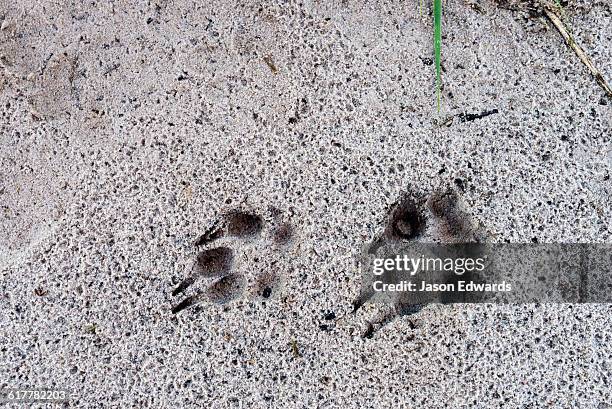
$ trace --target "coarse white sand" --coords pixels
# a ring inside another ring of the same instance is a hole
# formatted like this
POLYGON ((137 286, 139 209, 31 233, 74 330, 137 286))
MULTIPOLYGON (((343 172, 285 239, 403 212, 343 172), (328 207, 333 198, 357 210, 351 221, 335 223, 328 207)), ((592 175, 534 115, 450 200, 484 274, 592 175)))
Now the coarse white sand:
MULTIPOLYGON (((354 314, 350 313, 361 284, 355 260, 364 245, 381 233, 390 206, 405 192, 424 197, 440 187, 455 186, 472 222, 496 242, 611 242, 612 103, 550 24, 481 0, 479 9, 459 0, 447 0, 444 13, 442 113, 436 113, 430 3, 419 16, 418 2, 309 1, 287 2, 154 0, 150 1, 98 1, 0 0, 0 388, 48 387, 74 390, 73 407, 349 408, 570 407, 611 408, 612 329, 609 305, 431 305, 415 315, 397 318, 366 339, 362 337, 368 323, 389 308, 369 304, 354 314), (175 315, 171 310, 185 297, 207 289, 214 279, 199 279, 182 295, 171 293, 189 274, 198 254, 194 243, 221 214, 238 208, 262 217, 262 232, 249 239, 224 237, 220 241, 234 252, 230 270, 243 286, 230 292, 234 299, 226 303, 204 301, 175 315), (283 223, 294 229, 290 243, 279 245, 274 238, 283 223)), ((612 79, 612 14, 610 1, 576 0, 565 10, 575 35, 608 80, 612 79)))

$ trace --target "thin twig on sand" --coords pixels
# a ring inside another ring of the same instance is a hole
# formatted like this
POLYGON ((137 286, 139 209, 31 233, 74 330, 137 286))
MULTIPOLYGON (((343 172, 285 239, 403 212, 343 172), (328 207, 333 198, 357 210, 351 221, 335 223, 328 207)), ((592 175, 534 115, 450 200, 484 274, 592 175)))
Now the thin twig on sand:
POLYGON ((590 58, 579 44, 578 45, 569 31, 566 25, 553 7, 545 4, 543 8, 544 13, 546 16, 553 24, 562 36, 567 44, 576 54, 581 61, 589 70, 591 74, 605 91, 608 97, 612 98, 612 89, 601 73, 595 66, 590 58))

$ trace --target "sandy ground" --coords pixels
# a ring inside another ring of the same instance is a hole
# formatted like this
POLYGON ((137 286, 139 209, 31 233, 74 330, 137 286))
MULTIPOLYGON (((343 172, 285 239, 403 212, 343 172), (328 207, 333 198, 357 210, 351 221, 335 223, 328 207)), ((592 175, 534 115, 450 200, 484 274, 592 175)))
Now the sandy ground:
MULTIPOLYGON (((151 1, 71 2, 0 0, 0 387, 54 387, 76 391, 75 407, 397 407, 558 407, 607 408, 611 406, 612 336, 609 305, 430 306, 416 315, 395 319, 367 339, 363 329, 387 307, 371 305, 350 313, 361 282, 354 258, 382 230, 390 206, 405 192, 424 197, 441 187, 455 186, 472 221, 492 242, 611 242, 612 103, 546 22, 479 1, 481 12, 462 1, 447 1, 444 18, 442 113, 436 113, 432 58, 432 26, 427 14, 420 16, 416 2, 283 2, 155 0, 151 1), (225 237, 220 241, 234 253, 229 268, 236 285, 221 292, 232 301, 212 297, 214 279, 199 279, 181 295, 171 293, 190 273, 198 251, 193 244, 220 215, 238 208, 262 217, 262 232, 249 239, 225 237), (202 290, 210 298, 175 315, 170 311, 185 297, 202 290), (290 226, 293 233, 287 244, 276 241, 280 226, 290 226), (474 121, 470 115, 496 112, 474 121)), ((612 17, 610 1, 576 1, 566 10, 576 37, 608 79, 612 79, 612 17)))

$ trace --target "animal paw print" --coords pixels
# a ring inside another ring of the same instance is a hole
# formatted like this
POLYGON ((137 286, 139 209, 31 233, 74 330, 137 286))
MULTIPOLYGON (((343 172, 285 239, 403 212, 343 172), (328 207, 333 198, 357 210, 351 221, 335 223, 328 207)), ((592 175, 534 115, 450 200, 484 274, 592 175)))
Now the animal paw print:
MULTIPOLYGON (((443 243, 480 243, 484 242, 485 237, 481 229, 474 224, 464 206, 458 193, 454 189, 450 189, 434 191, 427 197, 418 197, 409 193, 402 196, 392 207, 388 214, 385 227, 382 233, 372 241, 366 250, 368 254, 375 254, 380 247, 404 242, 443 243)), ((367 327, 362 336, 369 339, 379 330, 398 317, 415 314, 425 306, 416 304, 410 299, 410 293, 404 292, 398 294, 393 303, 392 308, 385 311, 373 320, 368 322, 367 327)), ((363 292, 353 303, 353 314, 357 313, 365 303, 373 297, 373 292, 363 292)))
MULTIPOLYGON (((175 314, 199 303, 206 301, 218 304, 224 304, 242 295, 247 287, 247 277, 243 274, 236 270, 237 252, 243 245, 252 244, 269 246, 271 240, 274 250, 284 249, 292 241, 293 229, 289 223, 279 221, 281 214, 277 209, 270 209, 272 222, 268 225, 260 215, 240 210, 233 210, 225 214, 213 223, 207 231, 199 237, 195 244, 196 248, 203 248, 197 255, 193 266, 188 276, 173 290, 172 295, 177 296, 187 292, 197 281, 205 280, 210 283, 204 288, 185 298, 171 310, 175 314), (213 246, 214 242, 220 244, 213 246)), ((279 282, 279 277, 274 273, 266 272, 255 277, 251 293, 268 299, 279 282)))

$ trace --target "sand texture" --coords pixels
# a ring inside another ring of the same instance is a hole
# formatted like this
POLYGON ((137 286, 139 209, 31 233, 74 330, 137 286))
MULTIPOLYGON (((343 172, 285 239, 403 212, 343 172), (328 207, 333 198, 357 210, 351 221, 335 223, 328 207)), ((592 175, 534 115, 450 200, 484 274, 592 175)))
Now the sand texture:
MULTIPOLYGON (((423 205, 434 195, 452 189, 458 217, 471 234, 495 242, 611 242, 612 103, 553 27, 542 18, 500 7, 497 2, 448 0, 444 8, 442 110, 436 112, 431 3, 420 16, 418 2, 370 1, 97 1, 0 0, 0 388, 35 387, 66 388, 77 392, 71 407, 362 408, 612 407, 612 334, 609 305, 431 305, 416 314, 394 317, 389 307, 369 304, 352 313, 361 285, 356 259, 364 247, 383 234, 393 204, 407 195, 424 208, 424 237, 442 241, 457 239, 423 205)), ((608 80, 612 79, 612 5, 609 0, 571 1, 566 10, 574 35, 608 80)))

